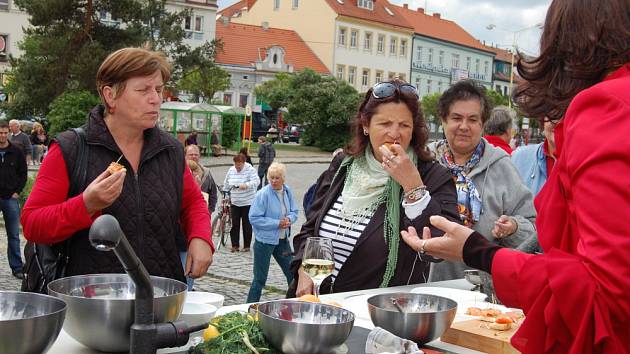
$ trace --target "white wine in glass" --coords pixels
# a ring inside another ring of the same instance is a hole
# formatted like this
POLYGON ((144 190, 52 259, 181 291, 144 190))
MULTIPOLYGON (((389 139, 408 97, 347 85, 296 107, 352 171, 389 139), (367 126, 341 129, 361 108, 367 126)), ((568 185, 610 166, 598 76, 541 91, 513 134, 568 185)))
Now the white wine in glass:
POLYGON ((314 284, 315 296, 319 297, 319 287, 324 279, 331 275, 334 269, 334 253, 331 239, 322 237, 310 237, 307 238, 303 256, 302 267, 304 271, 312 280, 314 284))

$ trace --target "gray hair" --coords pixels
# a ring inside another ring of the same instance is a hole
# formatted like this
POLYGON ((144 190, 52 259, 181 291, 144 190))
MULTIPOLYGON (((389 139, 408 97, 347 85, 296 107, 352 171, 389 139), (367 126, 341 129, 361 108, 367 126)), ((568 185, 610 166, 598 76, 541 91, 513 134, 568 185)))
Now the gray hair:
POLYGON ((269 167, 267 173, 267 178, 270 179, 272 175, 276 175, 281 177, 284 183, 285 180, 286 182, 286 165, 282 163, 278 162, 273 162, 269 167))
POLYGON ((501 135, 505 133, 512 128, 513 122, 516 116, 515 111, 505 106, 496 106, 491 112, 490 117, 484 125, 484 130, 486 135, 501 135))

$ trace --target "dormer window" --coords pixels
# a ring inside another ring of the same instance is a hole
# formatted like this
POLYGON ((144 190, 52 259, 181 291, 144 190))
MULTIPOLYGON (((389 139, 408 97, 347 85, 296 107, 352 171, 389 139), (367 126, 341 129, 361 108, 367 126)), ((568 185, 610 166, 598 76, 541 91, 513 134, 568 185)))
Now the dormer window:
POLYGON ((370 10, 373 10, 374 6, 374 0, 358 0, 358 7, 370 10))

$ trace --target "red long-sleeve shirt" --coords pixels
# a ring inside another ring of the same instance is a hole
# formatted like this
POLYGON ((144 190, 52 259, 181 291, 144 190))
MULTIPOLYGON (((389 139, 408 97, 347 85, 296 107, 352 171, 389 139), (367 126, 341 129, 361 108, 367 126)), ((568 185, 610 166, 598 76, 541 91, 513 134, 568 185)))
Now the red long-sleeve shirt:
POLYGON ((601 83, 580 93, 572 102, 562 122, 555 130, 555 139, 559 157, 545 185, 537 197, 535 203, 538 211, 537 226, 540 243, 545 253, 541 255, 524 254, 510 249, 501 249, 495 254, 492 265, 492 275, 498 298, 508 306, 522 308, 528 316, 512 339, 512 344, 523 353, 587 354, 592 353, 630 353, 630 295, 630 235, 628 224, 630 217, 630 140, 628 136, 630 124, 630 62, 601 83))
MULTIPOLYGON (((36 182, 27 200, 22 212, 21 219, 25 236, 28 240, 39 243, 52 243, 61 241, 69 237, 79 230, 89 228, 94 220, 100 213, 89 214, 83 201, 83 193, 66 200, 69 189, 69 179, 61 150, 57 144, 53 142, 38 173, 36 182)), ((200 190, 189 169, 185 167, 183 182, 183 191, 180 220, 183 230, 189 241, 195 238, 200 238, 209 243, 214 253, 214 247, 210 233, 211 228, 208 210, 200 190)))

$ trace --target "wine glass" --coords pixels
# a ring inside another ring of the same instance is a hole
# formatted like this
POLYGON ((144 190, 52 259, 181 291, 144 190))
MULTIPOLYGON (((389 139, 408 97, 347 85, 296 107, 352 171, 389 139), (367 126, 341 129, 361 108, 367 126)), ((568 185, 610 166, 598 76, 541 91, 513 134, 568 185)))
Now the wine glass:
POLYGON ((302 267, 305 273, 309 275, 314 284, 315 296, 319 298, 319 288, 323 280, 332 274, 335 265, 334 258, 334 253, 331 239, 323 237, 307 237, 302 263, 302 267))

